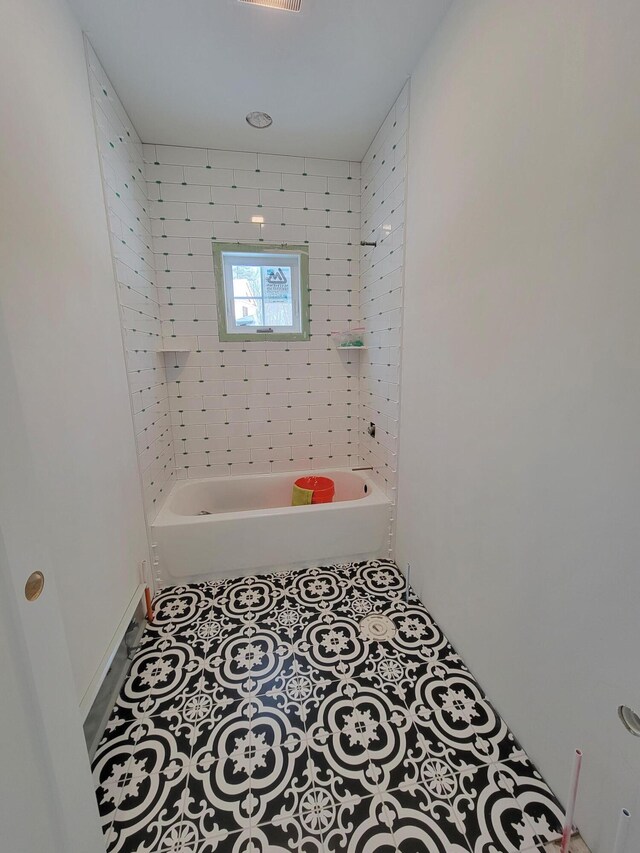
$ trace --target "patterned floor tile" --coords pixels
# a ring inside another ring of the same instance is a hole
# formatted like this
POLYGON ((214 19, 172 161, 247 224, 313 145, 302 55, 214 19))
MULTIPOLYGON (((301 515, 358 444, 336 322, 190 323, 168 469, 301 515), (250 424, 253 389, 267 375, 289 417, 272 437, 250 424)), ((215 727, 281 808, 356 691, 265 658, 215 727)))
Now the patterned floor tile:
POLYGON ((461 703, 457 705, 450 704, 445 707, 432 709, 422 706, 412 718, 418 730, 426 742, 428 754, 432 757, 442 759, 455 771, 461 770, 518 757, 523 754, 520 746, 503 721, 487 701, 481 699, 476 701, 461 703))
POLYGON ((366 749, 376 742, 379 724, 390 722, 399 727, 408 725, 409 712, 403 702, 379 690, 366 680, 355 677, 343 677, 327 684, 322 691, 318 691, 318 704, 309 710, 306 722, 309 739, 320 742, 326 733, 338 733, 353 744, 359 744, 366 749))
POLYGON ((404 704, 413 697, 412 689, 415 682, 416 674, 422 665, 417 662, 408 660, 405 655, 394 648, 389 643, 371 642, 366 660, 357 673, 360 679, 369 683, 390 697, 397 700, 404 704))
POLYGON ((169 769, 165 772, 152 774, 130 774, 123 789, 118 808, 108 838, 108 853, 159 853, 166 846, 165 839, 176 823, 181 820, 187 780, 185 773, 179 770, 174 774, 173 769, 169 769))
POLYGON ((538 843, 532 826, 515 795, 516 783, 513 771, 503 764, 494 764, 471 770, 463 771, 455 776, 456 787, 451 797, 454 812, 472 853, 518 853, 536 848, 538 843))
POLYGON ((294 726, 305 726, 319 706, 328 690, 331 690, 335 679, 330 678, 331 673, 327 674, 322 673, 311 664, 302 661, 296 656, 293 661, 286 664, 270 684, 265 684, 258 695, 264 705, 282 710, 289 718, 294 726))
POLYGON ((319 615, 316 609, 305 606, 291 597, 287 597, 282 607, 262 617, 260 624, 275 633, 283 643, 295 650, 297 642, 305 628, 311 623, 316 621, 319 615))
POLYGON ((391 820, 380 795, 341 799, 329 788, 318 788, 315 792, 316 805, 314 819, 320 823, 325 853, 395 853, 396 846, 391 830, 391 820))
POLYGON ((161 631, 167 628, 172 630, 179 629, 187 625, 191 625, 205 617, 213 604, 213 600, 206 585, 192 584, 194 585, 169 587, 156 596, 153 603, 154 615, 154 623, 151 629, 151 633, 161 631))
POLYGON ((446 772, 433 774, 429 787, 417 785, 387 793, 382 798, 390 819, 392 833, 397 849, 403 853, 464 853, 468 853, 465 839, 447 796, 451 791, 454 783, 451 776, 446 772))
POLYGON ((245 737, 251 730, 251 720, 255 709, 252 698, 231 702, 225 712, 219 715, 210 715, 206 719, 200 720, 194 729, 192 748, 190 755, 191 763, 205 755, 210 755, 217 757, 229 755, 233 751, 238 740, 245 737))
POLYGON ((330 568, 315 568, 292 574, 291 581, 286 590, 288 599, 293 603, 314 610, 319 614, 327 613, 334 614, 347 597, 352 587, 350 576, 330 568))
POLYGON ((362 637, 358 622, 354 619, 327 614, 327 618, 320 618, 308 625, 302 633, 296 647, 299 658, 305 658, 326 677, 354 676, 366 662, 370 646, 368 641, 362 637))
POLYGON ((265 824, 252 828, 251 833, 252 853, 276 853, 288 851, 298 851, 302 853, 323 853, 323 847, 322 836, 312 830, 313 821, 306 820, 307 814, 289 818, 269 824, 265 824))
POLYGON ((200 826, 203 838, 222 829, 230 833, 249 829, 251 825, 252 804, 251 795, 251 775, 254 765, 263 759, 257 754, 251 758, 231 756, 215 757, 208 752, 194 758, 187 786, 187 817, 200 826))
MULTIPOLYGON (((407 718, 399 727, 395 722, 382 724, 378 729, 376 741, 369 746, 369 756, 375 769, 375 779, 380 793, 403 787, 409 787, 420 783, 424 774, 430 772, 430 758, 426 742, 411 720, 407 718)), ((447 765, 446 769, 450 774, 451 768, 447 765)))
POLYGON ((224 588, 216 599, 215 605, 222 613, 231 618, 245 618, 258 619, 277 610, 288 607, 284 588, 262 577, 250 576, 233 580, 224 588))
POLYGON ((561 836, 564 820, 564 814, 551 790, 546 784, 537 770, 522 751, 519 756, 503 762, 503 767, 512 774, 514 781, 514 793, 515 797, 528 819, 535 833, 537 841, 542 845, 549 843, 561 836))
MULTIPOLYGON (((195 623, 188 624, 173 633, 176 638, 181 638, 190 644, 196 654, 201 658, 208 659, 215 655, 221 643, 233 636, 243 635, 248 631, 247 618, 232 618, 223 613, 215 604, 207 613, 205 617, 195 623)), ((167 628, 164 635, 168 633, 167 628)))
POLYGON ((154 601, 156 620, 144 633, 93 763, 96 792, 109 853, 399 853, 515 853, 538 850, 558 834, 563 818, 558 803, 462 661, 392 562, 374 561, 212 581, 163 590, 154 601))
POLYGON ((195 689, 207 671, 205 659, 199 656, 190 644, 184 640, 160 638, 155 644, 149 644, 136 655, 115 707, 115 711, 120 719, 133 719, 152 716, 173 708, 183 695, 195 689))
POLYGON ((123 790, 129 781, 128 770, 135 744, 131 738, 130 730, 135 723, 123 724, 112 720, 98 747, 93 762, 93 777, 100 816, 105 833, 110 828, 115 816, 123 790))
POLYGON ((243 634, 229 637, 220 644, 215 653, 207 662, 207 671, 216 683, 222 687, 230 697, 240 698, 261 693, 272 687, 275 679, 287 664, 293 662, 294 654, 290 644, 283 642, 277 634, 265 629, 259 630, 252 627, 243 634))
POLYGON ((316 787, 331 790, 338 799, 346 801, 372 796, 378 792, 378 776, 376 768, 367 750, 357 743, 352 743, 339 734, 328 734, 322 743, 314 744, 308 746, 311 765, 313 782, 316 787))

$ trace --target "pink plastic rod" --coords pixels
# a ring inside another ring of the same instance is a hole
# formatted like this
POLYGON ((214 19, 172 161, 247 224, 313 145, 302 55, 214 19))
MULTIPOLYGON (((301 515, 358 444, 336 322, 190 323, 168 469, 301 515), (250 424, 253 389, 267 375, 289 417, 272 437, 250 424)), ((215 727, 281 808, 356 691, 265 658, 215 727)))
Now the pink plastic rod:
POLYGON ((574 755, 574 761, 567 801, 567 807, 561 842, 561 853, 567 853, 568 848, 573 828, 573 819, 582 759, 582 750, 576 749, 574 755))

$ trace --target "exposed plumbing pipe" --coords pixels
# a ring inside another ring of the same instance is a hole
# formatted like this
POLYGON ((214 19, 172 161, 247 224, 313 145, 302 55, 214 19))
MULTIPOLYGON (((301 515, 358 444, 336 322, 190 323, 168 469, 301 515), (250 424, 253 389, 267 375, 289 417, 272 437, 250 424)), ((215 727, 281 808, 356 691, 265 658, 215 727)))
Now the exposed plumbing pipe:
POLYGON ((149 624, 152 624, 154 620, 154 614, 152 604, 151 594, 150 590, 148 586, 146 585, 145 590, 146 617, 149 624))
POLYGON ((622 808, 620 812, 619 817, 613 851, 613 853, 625 853, 630 820, 630 813, 626 808, 622 808))
POLYGON ((154 616, 152 604, 152 597, 150 587, 147 578, 147 566, 146 561, 142 561, 140 570, 141 582, 144 587, 146 614, 146 618, 149 624, 152 624, 154 620, 154 616))
POLYGON ((560 853, 567 853, 568 848, 573 829, 573 819, 577 794, 579 778, 583 753, 580 749, 576 749, 574 755, 574 761, 567 800, 567 807, 561 842, 560 853))

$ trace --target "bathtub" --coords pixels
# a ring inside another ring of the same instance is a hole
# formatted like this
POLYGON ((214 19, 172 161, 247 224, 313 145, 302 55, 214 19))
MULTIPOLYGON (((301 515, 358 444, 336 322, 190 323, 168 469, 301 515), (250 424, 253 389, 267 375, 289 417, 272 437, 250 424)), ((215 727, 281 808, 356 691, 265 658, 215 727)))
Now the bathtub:
POLYGON ((156 578, 161 584, 205 580, 207 576, 230 575, 276 568, 294 568, 329 562, 381 556, 388 554, 390 502, 366 472, 343 470, 312 471, 334 480, 336 489, 333 503, 294 507, 290 506, 293 482, 308 472, 230 477, 179 481, 174 484, 152 526, 152 541, 157 564, 156 578))

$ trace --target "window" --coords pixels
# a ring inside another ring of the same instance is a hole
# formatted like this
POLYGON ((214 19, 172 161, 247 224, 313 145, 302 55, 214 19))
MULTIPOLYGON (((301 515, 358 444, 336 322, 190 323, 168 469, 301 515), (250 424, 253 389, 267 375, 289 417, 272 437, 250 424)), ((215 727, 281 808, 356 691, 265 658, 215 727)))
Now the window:
POLYGON ((298 246, 249 246, 215 243, 213 251, 218 293, 219 336, 221 341, 240 340, 307 340, 309 336, 309 323, 308 248, 298 246))

